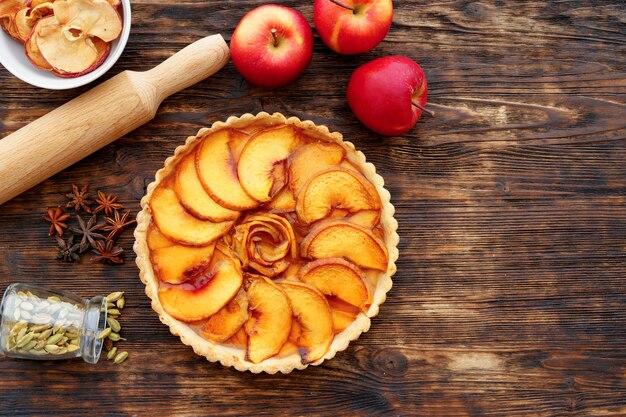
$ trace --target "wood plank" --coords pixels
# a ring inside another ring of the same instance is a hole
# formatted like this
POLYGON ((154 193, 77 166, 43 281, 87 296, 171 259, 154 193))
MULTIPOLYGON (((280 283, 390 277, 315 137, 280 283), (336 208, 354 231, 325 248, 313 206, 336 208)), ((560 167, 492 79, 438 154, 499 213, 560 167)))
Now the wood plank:
MULTIPOLYGON (((396 0, 393 29, 383 43, 371 52, 351 57, 335 55, 316 38, 313 63, 295 84, 270 92, 247 84, 230 63, 222 72, 166 100, 154 120, 0 207, 0 289, 15 281, 36 282, 90 296, 121 288, 127 291, 129 303, 122 319, 130 358, 120 367, 105 361, 93 367, 76 361, 42 363, 0 359, 0 415, 124 415, 162 415, 503 416, 626 416, 626 128, 626 12, 621 1, 449 1, 423 2, 396 0), (181 343, 156 317, 138 279, 129 231, 121 238, 126 263, 120 266, 68 265, 54 261, 55 251, 42 218, 44 208, 58 204, 73 182, 120 195, 120 200, 136 213, 145 189, 165 160, 188 135, 230 115, 265 110, 299 116, 341 132, 375 164, 392 195, 400 228, 400 257, 392 291, 369 332, 325 364, 288 375, 251 375, 206 362, 181 343), (431 105, 438 117, 422 119, 412 132, 386 139, 368 131, 352 116, 344 94, 352 70, 371 59, 392 54, 406 55, 418 61, 428 74, 431 105)), ((133 30, 127 48, 107 78, 127 69, 141 71, 152 67, 188 43, 210 33, 222 32, 228 40, 241 16, 262 1, 174 1, 133 0, 133 30)), ((87 90, 46 91, 31 87, 0 69, 0 138, 87 90)), ((312 22, 312 3, 279 2, 299 10, 312 22)))

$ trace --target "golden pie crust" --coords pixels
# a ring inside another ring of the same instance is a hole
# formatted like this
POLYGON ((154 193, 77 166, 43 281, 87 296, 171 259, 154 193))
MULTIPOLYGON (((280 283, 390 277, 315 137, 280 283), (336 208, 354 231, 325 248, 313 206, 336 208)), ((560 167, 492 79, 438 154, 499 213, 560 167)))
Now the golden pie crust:
POLYGON ((136 263, 140 271, 140 278, 145 285, 146 295, 152 300, 151 305, 163 323, 169 327, 172 334, 179 336, 183 343, 192 347, 195 353, 212 362, 219 362, 224 366, 231 366, 240 371, 263 372, 272 374, 277 372, 288 373, 295 369, 303 369, 310 365, 319 365, 325 360, 333 358, 338 352, 346 349, 350 342, 356 339, 370 328, 370 318, 378 314, 380 305, 385 301, 387 292, 393 287, 391 277, 396 271, 395 263, 399 253, 397 247, 399 240, 397 232, 397 221, 393 218, 395 210, 390 201, 390 194, 384 187, 384 180, 376 171, 374 165, 367 162, 363 153, 356 150, 352 143, 343 141, 341 134, 336 132, 331 133, 326 126, 317 126, 311 121, 302 121, 295 117, 287 118, 279 113, 270 114, 262 112, 255 115, 247 113, 239 117, 230 116, 225 122, 216 122, 209 128, 202 128, 196 136, 188 137, 184 145, 179 146, 172 157, 167 158, 163 168, 157 171, 154 182, 148 185, 146 194, 141 201, 142 210, 137 215, 134 249, 137 256, 136 263), (309 364, 303 364, 300 356, 295 353, 288 356, 274 356, 256 364, 245 360, 245 349, 217 343, 202 337, 185 322, 176 319, 165 312, 159 300, 159 281, 154 272, 147 243, 147 232, 152 220, 151 210, 148 203, 156 186, 172 172, 178 161, 206 135, 224 128, 247 129, 277 126, 288 124, 304 130, 307 134, 324 141, 337 143, 345 149, 347 160, 359 168, 361 172, 375 187, 382 203, 380 221, 383 232, 383 237, 388 253, 388 264, 386 272, 376 272, 379 274, 376 286, 372 289, 371 304, 365 312, 360 313, 346 329, 335 335, 329 350, 321 359, 309 364))

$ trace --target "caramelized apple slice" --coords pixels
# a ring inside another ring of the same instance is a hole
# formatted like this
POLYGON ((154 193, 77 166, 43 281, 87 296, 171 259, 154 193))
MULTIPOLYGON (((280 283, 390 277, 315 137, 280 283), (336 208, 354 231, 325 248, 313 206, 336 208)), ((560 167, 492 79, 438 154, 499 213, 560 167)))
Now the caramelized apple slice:
POLYGON ((155 188, 149 203, 154 221, 161 232, 170 239, 183 244, 197 246, 205 246, 214 241, 229 231, 233 224, 232 221, 217 223, 198 219, 185 210, 172 189, 170 181, 164 181, 155 188))
POLYGON ((305 225, 327 217, 333 208, 340 208, 352 213, 362 210, 375 210, 380 208, 381 204, 376 189, 367 179, 357 172, 338 167, 334 167, 314 175, 302 187, 296 199, 296 210, 299 218, 305 225))
POLYGON ((255 208, 259 203, 248 195, 241 186, 237 171, 237 161, 230 147, 235 148, 248 138, 245 133, 230 129, 223 129, 205 136, 196 153, 196 167, 198 175, 204 188, 216 202, 225 207, 234 210, 246 210, 255 208))
POLYGON ((155 250, 170 247, 176 245, 177 243, 169 239, 161 233, 154 223, 150 223, 150 224, 147 230, 146 239, 149 250, 155 250))
POLYGON ((285 291, 291 302, 294 317, 299 323, 301 327, 300 333, 296 343, 299 347, 303 364, 314 362, 324 356, 328 350, 332 341, 334 333, 333 328, 333 321, 331 311, 327 301, 323 294, 314 288, 302 283, 285 281, 279 284, 281 288, 285 291))
POLYGON ((206 269, 195 285, 184 284, 163 289, 159 291, 159 300, 165 311, 173 317, 182 321, 188 322, 206 319, 219 311, 234 298, 241 286, 243 278, 241 270, 233 258, 218 262, 214 267, 206 269))
POLYGON ((235 347, 244 350, 247 348, 248 337, 243 326, 233 335, 233 336, 226 341, 224 343, 235 347))
POLYGON ((357 224, 366 228, 372 228, 376 226, 379 222, 380 218, 380 210, 363 210, 356 213, 347 218, 348 220, 353 223, 357 224))
POLYGON ((209 318, 209 319, 201 328, 201 334, 208 339, 217 342, 223 342, 233 337, 249 318, 248 311, 248 299, 245 291, 241 288, 236 297, 232 300, 218 312, 209 318))
POLYGON ((235 220, 239 217, 239 212, 225 208, 215 202, 205 190, 197 174, 195 163, 195 152, 185 156, 177 167, 176 178, 174 189, 182 205, 191 213, 198 218, 218 222, 229 220, 235 220))
POLYGON ((205 269, 211 260, 214 252, 215 242, 203 247, 184 246, 170 240, 162 234, 154 224, 151 224, 148 229, 147 238, 148 245, 151 250, 150 257, 155 273, 160 280, 172 284, 179 284, 188 281, 197 275, 201 270, 205 269))
POLYGON ((242 186, 249 195, 260 202, 269 202, 273 196, 272 192, 276 193, 280 191, 279 187, 274 187, 275 183, 285 183, 284 167, 281 163, 289 157, 299 144, 300 140, 293 127, 289 125, 263 130, 251 137, 242 152, 238 166, 238 174, 242 186))
POLYGON ((259 213, 248 216, 242 224, 238 225, 233 236, 233 247, 245 270, 249 267, 268 277, 274 277, 287 269, 290 263, 286 258, 289 256, 293 259, 297 256, 298 250, 295 235, 292 227, 287 219, 272 213, 259 213))
POLYGON ((360 269, 355 265, 340 258, 322 258, 307 264, 298 272, 298 278, 303 282, 312 285, 327 296, 335 297, 360 309, 364 310, 369 298, 368 288, 365 284, 364 275, 360 269))
POLYGON ((246 359, 254 363, 258 363, 278 353, 289 337, 292 323, 292 309, 288 297, 282 289, 265 277, 254 277, 247 291, 249 302, 249 311, 250 317, 244 326, 249 339, 246 354, 246 359))
POLYGON ((349 325, 353 323, 356 318, 356 316, 346 312, 339 310, 331 308, 332 313, 333 325, 333 330, 336 335, 346 329, 349 325))
POLYGON ((374 234, 371 230, 348 221, 331 219, 321 222, 313 227, 301 244, 301 252, 304 257, 318 259, 332 257, 343 257, 362 267, 386 271, 388 266, 388 254, 384 242, 374 234))
POLYGON ((160 280, 172 284, 179 284, 187 281, 197 275, 199 271, 206 267, 210 260, 214 250, 215 242, 205 247, 190 247, 177 244, 167 248, 158 249, 151 252, 151 259, 155 273, 160 280))
POLYGON ((292 212, 296 210, 296 203, 295 198, 293 193, 289 187, 285 187, 266 205, 267 209, 272 211, 284 213, 285 212, 292 212))
POLYGON ((289 171, 289 188, 297 195, 300 189, 310 177, 319 172, 326 169, 339 164, 345 155, 345 151, 340 145, 332 143, 320 142, 318 143, 310 143, 302 146, 295 151, 290 158, 289 171))

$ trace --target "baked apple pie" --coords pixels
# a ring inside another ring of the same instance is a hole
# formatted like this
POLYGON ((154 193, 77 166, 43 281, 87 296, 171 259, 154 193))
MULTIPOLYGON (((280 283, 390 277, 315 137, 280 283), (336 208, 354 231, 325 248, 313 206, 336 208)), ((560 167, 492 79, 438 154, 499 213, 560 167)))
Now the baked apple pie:
POLYGON ((149 185, 137 218, 135 250, 141 278, 155 310, 166 325, 199 355, 243 371, 283 373, 321 363, 343 349, 369 327, 392 284, 391 277, 395 271, 398 237, 390 197, 373 165, 338 133, 330 133, 326 127, 276 114, 259 113, 216 123, 186 141, 157 173, 155 182, 149 185))

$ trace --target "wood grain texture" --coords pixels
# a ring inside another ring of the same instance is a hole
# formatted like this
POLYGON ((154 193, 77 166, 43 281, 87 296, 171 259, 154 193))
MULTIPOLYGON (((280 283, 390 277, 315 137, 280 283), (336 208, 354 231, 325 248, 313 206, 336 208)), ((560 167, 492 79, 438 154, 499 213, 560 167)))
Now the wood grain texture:
MULTIPOLYGON (((116 289, 127 290, 129 303, 122 320, 131 357, 119 368, 106 361, 92 367, 79 362, 42 363, 0 359, 0 415, 132 415, 525 416, 625 416, 626 410, 626 11, 622 1, 396 1, 392 31, 377 49, 351 58, 331 53, 316 36, 313 64, 295 84, 271 92, 245 83, 231 64, 211 78, 167 99, 154 120, 0 207, 0 287, 15 281, 36 282, 90 296, 116 289), (401 254, 391 293, 369 331, 331 362, 288 375, 250 375, 205 362, 171 335, 152 311, 133 262, 131 232, 122 237, 126 262, 120 267, 63 264, 54 260, 54 249, 42 219, 44 207, 56 205, 73 182, 120 194, 121 200, 136 212, 147 185, 175 147, 201 127, 234 114, 263 110, 307 118, 341 132, 364 152, 385 179, 398 213, 401 254), (373 58, 394 54, 407 55, 420 63, 427 73, 436 119, 423 118, 414 130, 401 137, 383 138, 368 132, 351 114, 344 94, 351 71, 373 58)), ((157 1, 133 0, 133 28, 126 51, 108 76, 127 70, 147 70, 187 44, 210 33, 231 34, 241 16, 264 1, 157 1)), ((90 88, 58 93, 30 87, 0 69, 0 135, 6 135, 90 88)), ((312 23, 311 2, 281 1, 301 11, 312 23)))
POLYGON ((82 159, 151 120, 155 116, 161 102, 172 94, 197 83, 218 71, 229 61, 230 53, 224 39, 218 34, 200 39, 185 47, 154 68, 144 72, 126 71, 108 80, 5 137, 0 143, 0 153, 5 156, 0 169, 0 178, 12 176, 12 181, 0 182, 0 205, 82 159), (102 118, 105 113, 109 119, 103 127, 102 118))

